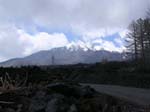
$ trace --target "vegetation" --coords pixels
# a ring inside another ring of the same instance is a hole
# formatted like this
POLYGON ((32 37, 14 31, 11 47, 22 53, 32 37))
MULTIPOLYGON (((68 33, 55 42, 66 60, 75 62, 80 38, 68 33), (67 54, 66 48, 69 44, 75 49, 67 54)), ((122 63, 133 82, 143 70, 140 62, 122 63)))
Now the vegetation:
POLYGON ((31 83, 39 84, 40 83, 46 84, 57 81, 63 81, 68 82, 66 81, 77 82, 95 83, 104 84, 108 84, 117 85, 130 86, 144 88, 150 88, 150 69, 146 68, 138 67, 136 66, 136 62, 108 62, 106 63, 98 63, 89 65, 87 64, 68 65, 60 66, 43 66, 39 67, 33 66, 24 67, 16 68, 11 67, 9 68, 0 68, 0 77, 4 77, 7 72, 8 75, 9 73, 12 80, 16 79, 17 78, 19 74, 19 78, 16 80, 21 80, 23 83, 25 78, 23 77, 28 77, 26 83, 27 81, 26 85, 28 85, 31 83))
POLYGON ((132 22, 129 27, 129 31, 128 35, 126 39, 127 43, 127 46, 129 54, 132 54, 132 59, 133 59, 141 65, 145 67, 150 63, 150 9, 147 14, 147 17, 144 19, 141 18, 137 20, 132 22))

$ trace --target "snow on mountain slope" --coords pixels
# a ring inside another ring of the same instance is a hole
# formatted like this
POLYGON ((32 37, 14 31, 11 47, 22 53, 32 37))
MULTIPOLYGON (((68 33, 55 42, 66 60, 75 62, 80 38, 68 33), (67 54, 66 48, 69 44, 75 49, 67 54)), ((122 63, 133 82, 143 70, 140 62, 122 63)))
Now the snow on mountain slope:
POLYGON ((0 63, 0 66, 8 67, 9 66, 19 66, 36 65, 60 65, 69 64, 86 63, 93 63, 100 62, 104 59, 106 59, 109 61, 119 61, 123 60, 122 53, 116 52, 112 52, 104 50, 100 50, 98 51, 92 47, 86 45, 82 43, 83 44, 76 45, 73 43, 71 43, 71 44, 64 47, 56 48, 50 49, 52 50, 42 51, 38 52, 31 55, 23 58, 13 59, 0 63))

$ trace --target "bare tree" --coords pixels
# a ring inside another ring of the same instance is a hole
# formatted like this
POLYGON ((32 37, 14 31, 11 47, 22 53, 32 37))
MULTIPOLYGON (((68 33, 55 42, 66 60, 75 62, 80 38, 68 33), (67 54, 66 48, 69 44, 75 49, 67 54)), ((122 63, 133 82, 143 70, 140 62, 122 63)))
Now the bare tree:
POLYGON ((128 34, 126 39, 128 52, 130 53, 127 53, 132 55, 132 59, 137 60, 138 58, 138 54, 137 41, 137 24, 134 20, 129 26, 129 28, 130 32, 128 34))
POLYGON ((144 44, 145 39, 145 35, 143 34, 145 34, 144 21, 144 20, 140 18, 140 19, 137 20, 137 29, 138 27, 137 31, 138 43, 138 48, 140 52, 140 58, 143 64, 145 61, 145 42, 144 44))
POLYGON ((136 21, 134 21, 130 24, 129 28, 130 32, 129 32, 126 40, 128 45, 127 47, 129 52, 131 53, 129 54, 133 54, 133 56, 136 61, 140 61, 144 66, 146 64, 144 63, 150 62, 150 20, 149 18, 143 19, 142 20, 141 18, 136 21))

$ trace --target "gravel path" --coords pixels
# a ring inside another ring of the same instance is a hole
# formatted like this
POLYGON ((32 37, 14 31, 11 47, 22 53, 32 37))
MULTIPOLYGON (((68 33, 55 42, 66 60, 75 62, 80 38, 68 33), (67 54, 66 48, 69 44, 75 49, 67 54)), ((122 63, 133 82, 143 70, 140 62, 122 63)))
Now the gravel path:
POLYGON ((97 91, 101 93, 103 93, 113 96, 123 99, 124 99, 131 102, 144 106, 150 106, 150 90, 148 89, 134 88, 130 87, 116 86, 108 85, 92 84, 81 84, 84 85, 88 85, 95 89, 97 91))

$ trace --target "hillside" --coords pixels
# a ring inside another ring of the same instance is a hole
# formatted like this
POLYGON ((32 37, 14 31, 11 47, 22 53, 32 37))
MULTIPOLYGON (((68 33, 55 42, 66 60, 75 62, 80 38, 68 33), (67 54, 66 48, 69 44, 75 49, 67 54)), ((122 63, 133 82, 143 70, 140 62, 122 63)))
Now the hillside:
POLYGON ((71 64, 84 63, 88 64, 93 63, 100 62, 104 60, 111 61, 120 61, 124 60, 123 56, 125 55, 123 53, 107 51, 105 50, 99 50, 99 51, 92 49, 85 50, 84 48, 80 47, 76 47, 70 46, 72 47, 63 47, 51 49, 52 50, 42 51, 38 52, 26 57, 22 58, 11 59, 7 61, 0 63, 0 66, 7 67, 14 66, 23 66, 34 65, 38 66, 45 65, 64 65, 71 64))

